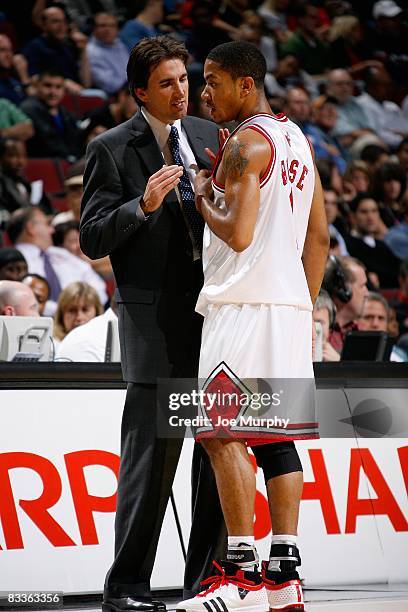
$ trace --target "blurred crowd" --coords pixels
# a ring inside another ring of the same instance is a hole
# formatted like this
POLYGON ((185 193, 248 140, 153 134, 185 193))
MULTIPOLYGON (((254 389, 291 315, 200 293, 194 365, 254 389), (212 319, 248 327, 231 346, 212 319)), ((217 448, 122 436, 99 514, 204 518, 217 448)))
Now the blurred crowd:
POLYGON ((266 56, 268 71, 264 86, 273 111, 282 112, 299 125, 313 145, 323 185, 330 240, 330 255, 324 287, 315 308, 315 317, 323 326, 323 361, 338 361, 348 330, 385 331, 396 340, 391 359, 408 361, 408 57, 407 49, 408 17, 406 2, 390 0, 351 2, 343 0, 185 0, 62 0, 56 3, 45 0, 3 0, 0 10, 0 314, 29 314, 24 308, 54 317, 56 340, 61 343, 71 331, 107 310, 115 287, 109 260, 90 261, 80 250, 78 229, 86 146, 95 136, 130 118, 138 108, 127 88, 126 67, 129 51, 141 38, 167 33, 184 42, 189 50, 190 113, 209 118, 207 109, 201 100, 203 62, 214 45, 235 39, 254 42, 266 56))

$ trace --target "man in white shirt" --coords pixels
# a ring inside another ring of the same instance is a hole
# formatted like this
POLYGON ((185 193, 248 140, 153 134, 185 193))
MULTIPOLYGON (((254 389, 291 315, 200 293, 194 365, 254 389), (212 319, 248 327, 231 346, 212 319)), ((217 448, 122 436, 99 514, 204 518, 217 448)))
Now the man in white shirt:
POLYGON ((95 288, 103 305, 107 300, 105 282, 96 274, 88 263, 73 255, 65 249, 52 246, 52 235, 54 230, 50 225, 46 215, 39 209, 34 207, 19 209, 12 214, 7 229, 11 241, 18 244, 18 249, 24 256, 28 263, 29 273, 36 273, 46 278, 50 286, 50 297, 45 310, 45 315, 52 316, 56 309, 56 304, 60 291, 72 282, 80 281, 88 283, 95 288))
POLYGON ((113 94, 121 88, 126 81, 126 69, 128 58, 128 51, 126 46, 118 37, 118 25, 116 16, 110 13, 104 12, 100 12, 95 15, 94 20, 94 26, 91 38, 87 45, 87 52, 91 70, 92 80, 93 86, 100 88, 109 94, 113 94))
POLYGON ((104 362, 105 356, 107 334, 109 321, 117 320, 117 316, 111 307, 105 313, 92 319, 83 325, 81 325, 67 334, 58 347, 57 354, 57 360, 80 362, 104 362))
POLYGON ((358 103, 372 125, 376 126, 376 132, 381 140, 387 144, 391 149, 395 149, 404 137, 408 135, 408 121, 404 116, 402 109, 394 102, 388 99, 389 97, 392 84, 391 79, 385 68, 381 67, 373 67, 367 70, 366 85, 366 91, 356 99, 358 103))

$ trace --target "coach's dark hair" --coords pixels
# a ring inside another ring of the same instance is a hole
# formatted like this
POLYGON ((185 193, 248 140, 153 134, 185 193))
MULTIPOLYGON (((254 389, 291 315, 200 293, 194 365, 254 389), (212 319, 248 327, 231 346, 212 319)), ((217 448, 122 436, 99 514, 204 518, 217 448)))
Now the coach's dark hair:
POLYGON ((266 61, 264 56, 254 44, 242 41, 234 41, 219 45, 212 49, 208 54, 207 59, 213 61, 219 65, 221 69, 229 73, 234 80, 243 77, 251 76, 257 89, 263 89, 266 70, 266 61))
POLYGON ((132 48, 127 66, 127 73, 129 89, 131 94, 135 99, 139 105, 143 104, 137 97, 135 93, 135 88, 146 88, 150 74, 159 64, 162 60, 179 59, 186 65, 188 57, 188 52, 184 44, 168 36, 162 36, 153 38, 145 38, 140 41, 132 48))
POLYGON ((30 207, 18 209, 12 213, 9 220, 7 224, 6 230, 9 237, 13 245, 18 239, 24 230, 27 224, 32 218, 39 207, 31 206, 30 207))

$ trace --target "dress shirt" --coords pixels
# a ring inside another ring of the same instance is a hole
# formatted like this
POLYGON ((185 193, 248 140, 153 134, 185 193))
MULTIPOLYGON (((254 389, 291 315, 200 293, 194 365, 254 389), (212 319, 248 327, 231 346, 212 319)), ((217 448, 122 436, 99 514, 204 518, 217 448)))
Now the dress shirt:
POLYGON ((92 81, 93 86, 100 88, 110 94, 113 94, 123 86, 127 79, 126 74, 126 68, 129 56, 128 50, 124 43, 118 38, 111 44, 106 44, 101 42, 92 35, 87 45, 87 54, 91 69, 92 81))
POLYGON ((110 307, 105 313, 92 319, 86 323, 70 331, 61 342, 58 347, 56 356, 57 360, 62 359, 77 362, 104 362, 108 324, 109 321, 116 319, 116 315, 110 307))
MULTIPOLYGON (((142 106, 141 112, 151 128, 166 165, 174 165, 174 161, 168 145, 168 141, 171 129, 170 124, 165 124, 153 116, 142 106)), ((182 127, 181 120, 176 120, 173 124, 177 129, 179 136, 179 143, 180 155, 189 178, 194 192, 194 179, 199 169, 193 152, 190 146, 186 135, 182 127)), ((200 256, 195 247, 190 228, 186 220, 194 250, 194 259, 198 259, 200 256)), ((181 206, 181 196, 178 188, 176 186, 175 190, 181 206)))
POLYGON ((127 47, 129 51, 133 48, 133 46, 143 38, 151 38, 159 35, 160 31, 156 27, 147 25, 143 23, 137 19, 131 19, 125 23, 119 34, 120 38, 127 47))
POLYGON ((365 113, 361 106, 353 96, 346 103, 337 105, 338 118, 335 126, 333 130, 333 134, 335 137, 339 137, 347 135, 356 130, 365 129, 371 129, 375 134, 376 130, 375 124, 373 125, 365 113))
POLYGON ((386 100, 381 103, 376 100, 368 93, 364 93, 357 98, 358 103, 364 111, 371 124, 376 126, 376 133, 380 139, 393 148, 397 147, 403 138, 403 134, 408 135, 408 122, 405 118, 401 108, 394 102, 386 100))
MULTIPOLYGON (((64 248, 51 246, 46 251, 50 258, 50 262, 58 277, 62 289, 73 282, 85 282, 92 286, 97 292, 102 304, 105 304, 108 298, 105 283, 101 277, 93 270, 90 264, 72 254, 64 248)), ((19 243, 15 246, 24 256, 27 260, 29 273, 35 273, 45 277, 44 266, 44 260, 41 255, 42 251, 38 246, 30 243, 19 243)), ((56 303, 49 301, 46 306, 46 314, 52 316, 56 309, 56 303)))

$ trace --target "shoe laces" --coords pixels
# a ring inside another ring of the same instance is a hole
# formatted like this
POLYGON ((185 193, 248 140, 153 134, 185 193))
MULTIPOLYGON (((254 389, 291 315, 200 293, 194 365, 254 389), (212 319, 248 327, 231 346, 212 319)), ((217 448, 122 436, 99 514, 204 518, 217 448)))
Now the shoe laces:
POLYGON ((211 576, 204 580, 200 583, 202 586, 209 585, 204 591, 198 594, 199 597, 203 597, 219 588, 224 585, 227 585, 229 581, 224 569, 215 561, 213 561, 213 564, 220 573, 211 576))
POLYGON ((197 595, 200 597, 204 597, 208 594, 213 592, 222 586, 227 585, 231 583, 237 585, 237 586, 244 585, 242 578, 240 579, 233 576, 228 576, 223 568, 220 564, 213 560, 213 564, 219 573, 209 577, 200 583, 202 586, 209 585, 207 589, 197 595))

